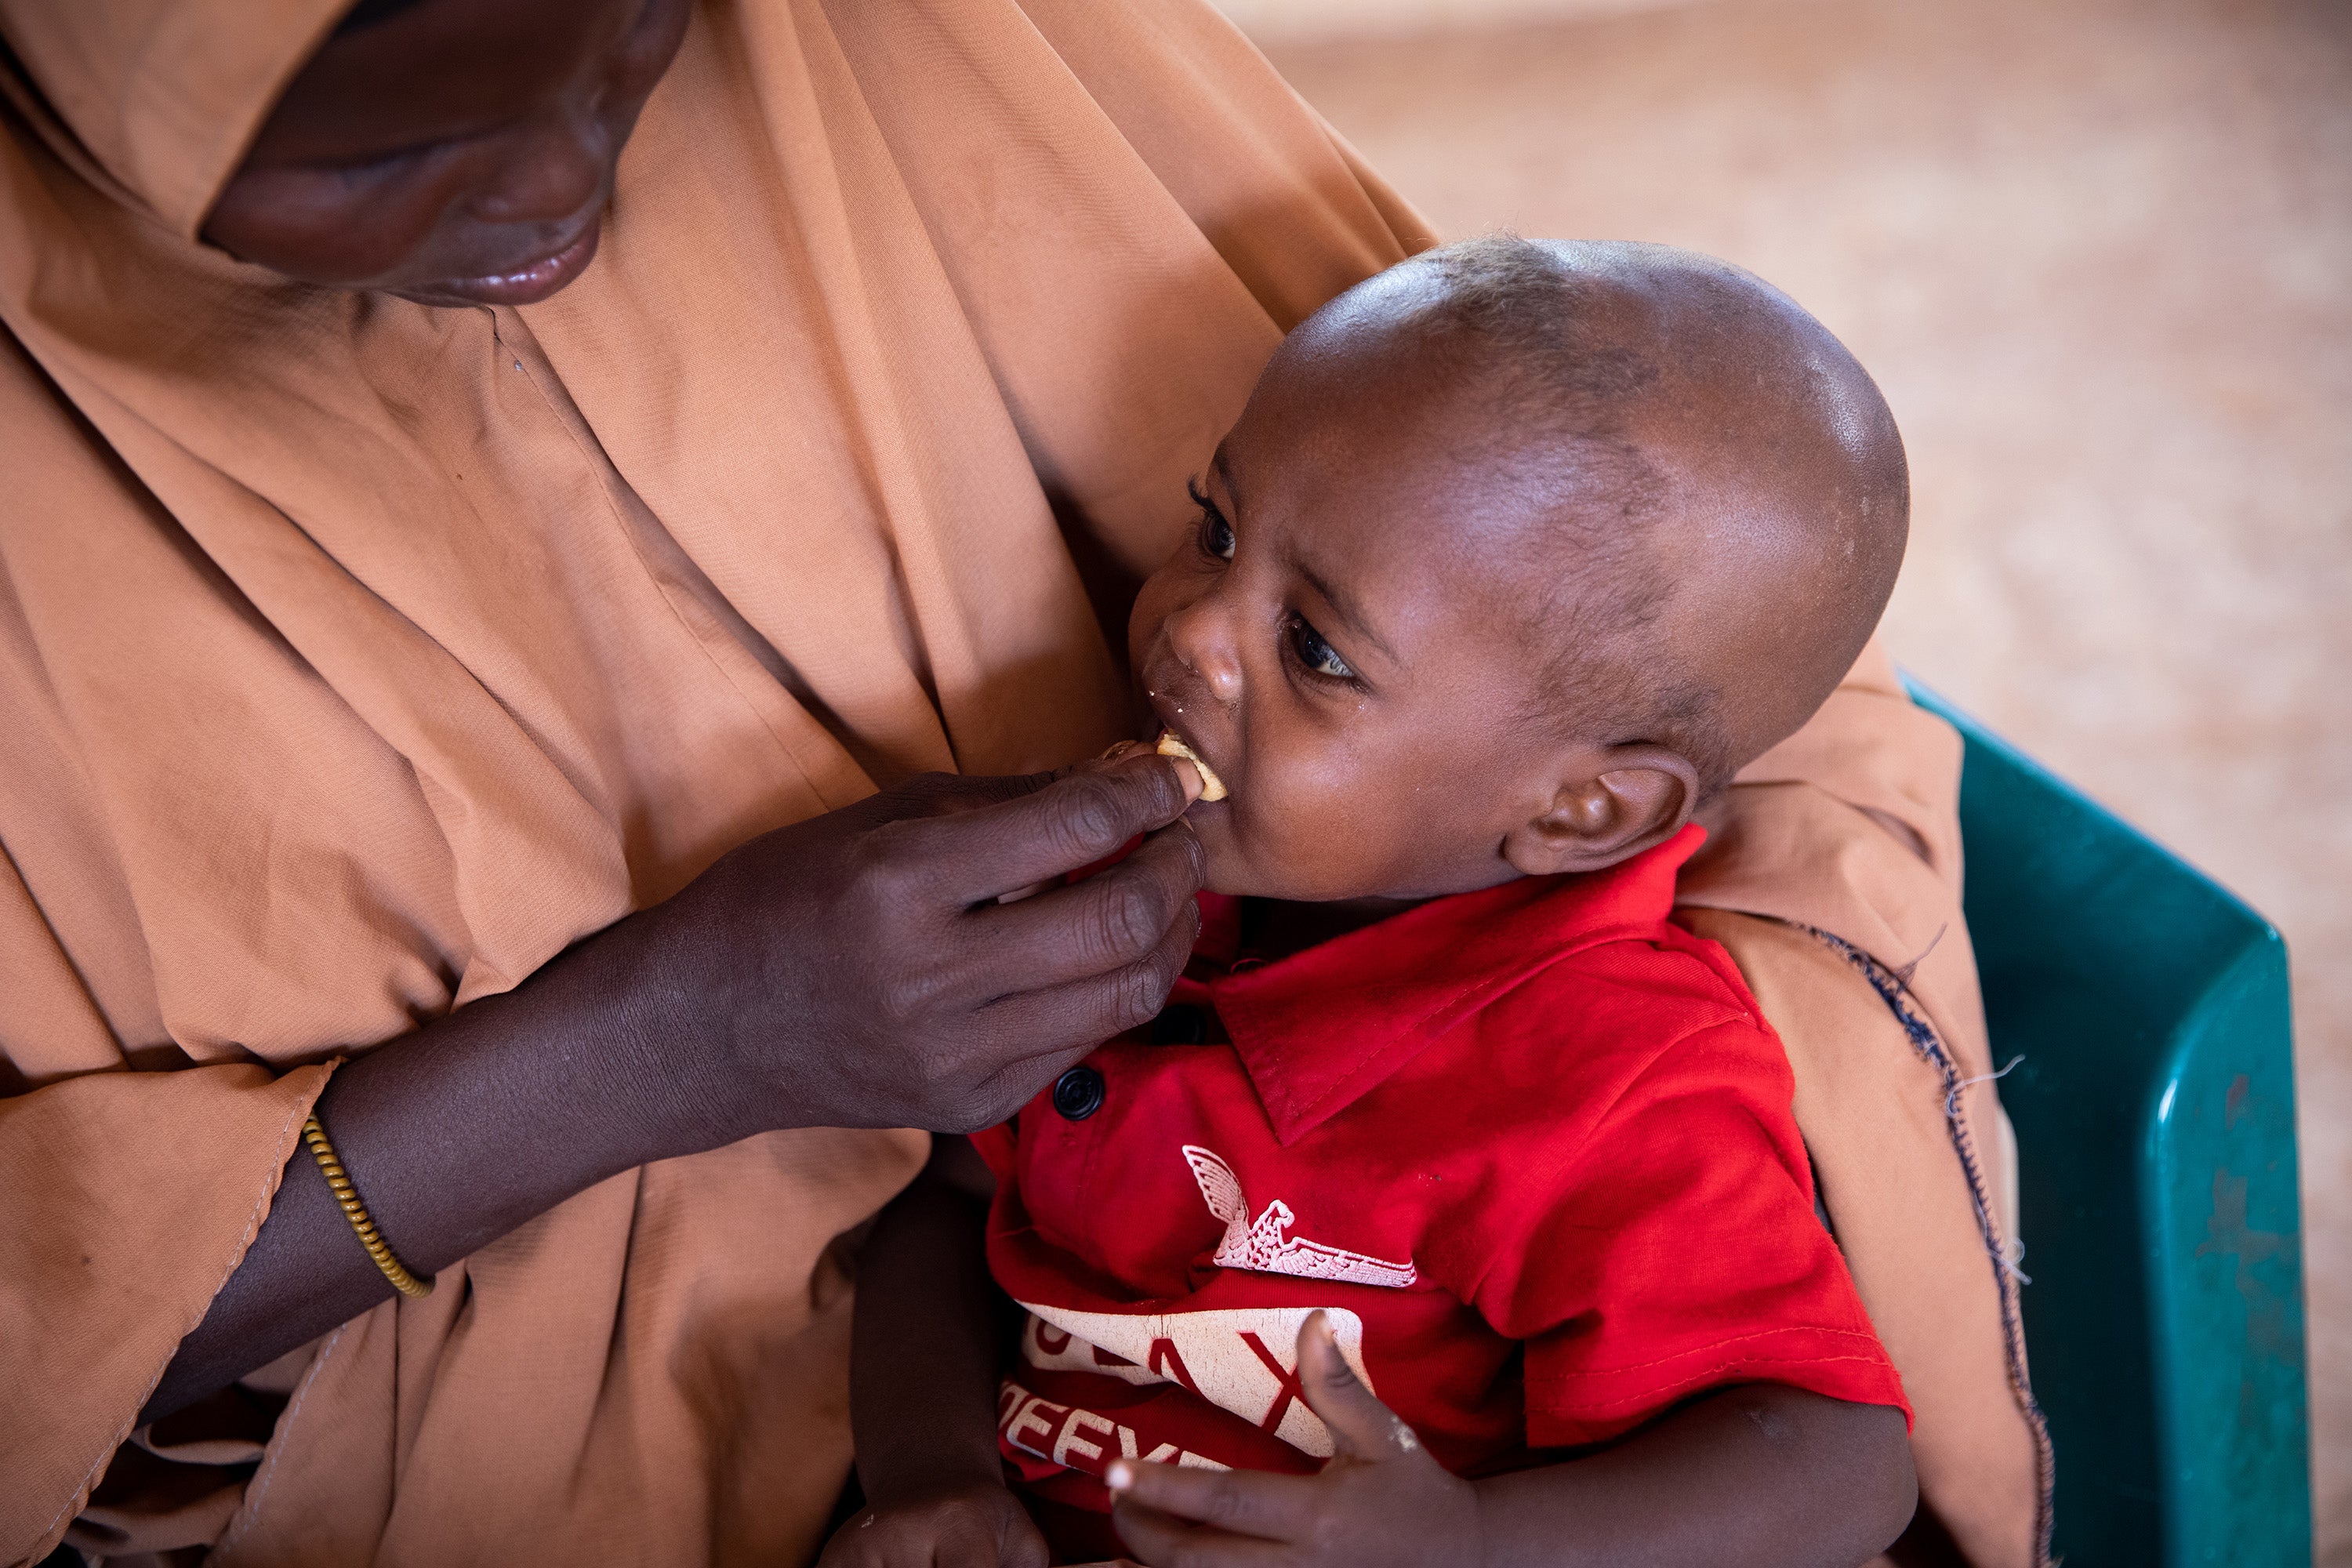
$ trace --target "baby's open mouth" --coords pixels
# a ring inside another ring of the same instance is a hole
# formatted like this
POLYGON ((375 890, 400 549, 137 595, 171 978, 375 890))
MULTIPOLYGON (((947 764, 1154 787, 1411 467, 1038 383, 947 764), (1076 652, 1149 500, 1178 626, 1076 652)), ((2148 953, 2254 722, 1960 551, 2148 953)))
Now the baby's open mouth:
POLYGON ((1219 801, 1227 797, 1229 792, 1213 769, 1184 742, 1171 730, 1163 729, 1155 749, 1160 755, 1191 761, 1199 773, 1203 786, 1200 798, 1203 803, 1219 801))

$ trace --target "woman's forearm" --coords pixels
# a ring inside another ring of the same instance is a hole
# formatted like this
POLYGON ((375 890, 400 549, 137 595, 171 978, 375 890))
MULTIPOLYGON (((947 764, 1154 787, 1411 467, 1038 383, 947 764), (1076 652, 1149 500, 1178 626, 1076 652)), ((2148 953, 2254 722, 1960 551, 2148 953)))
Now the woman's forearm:
MULTIPOLYGON (((1056 781, 932 776, 739 846, 675 897, 574 946, 509 994, 483 999, 359 1058, 329 1080, 318 1114, 386 1244, 410 1270, 429 1276, 594 1183, 645 1162, 707 1150, 771 1128, 814 1125, 970 1127, 997 1122, 1095 1045, 1154 1013, 1191 951, 1202 860, 1197 839, 1173 822, 1200 785, 1150 752, 1091 764, 1056 781), (1142 847, 1098 877, 1006 906, 998 896, 1106 857, 1139 833, 1142 847)), ((147 1419, 175 1411, 366 1310, 390 1293, 305 1149, 295 1153, 265 1225, 149 1400, 147 1419)))
MULTIPOLYGON (((712 1088, 692 1077, 692 1054, 668 1049, 660 989, 645 985, 636 935, 626 921, 552 962, 516 991, 478 1002, 348 1063, 331 1079, 316 1110, 389 1247, 408 1268, 426 1278, 593 1184, 647 1161, 714 1146, 758 1129, 719 1115, 712 1088)), ((372 1307, 394 1290, 361 1245, 307 1148, 297 1147, 264 1226, 199 1326, 185 1340, 142 1415, 150 1421, 192 1403, 372 1307)))

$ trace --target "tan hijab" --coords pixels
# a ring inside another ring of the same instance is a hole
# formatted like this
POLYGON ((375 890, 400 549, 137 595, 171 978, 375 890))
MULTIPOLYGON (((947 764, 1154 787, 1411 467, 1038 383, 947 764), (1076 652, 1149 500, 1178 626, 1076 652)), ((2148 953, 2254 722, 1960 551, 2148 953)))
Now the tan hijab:
MULTIPOLYGON (((707 0, 626 153, 600 259, 563 295, 525 310, 442 310, 293 285, 201 245, 195 228, 277 93, 336 18, 338 0, 0 0, 0 1561, 37 1560, 61 1538, 120 1557, 214 1542, 218 1563, 794 1562, 809 1556, 846 1467, 845 1278, 830 1247, 912 1173, 919 1134, 778 1133, 613 1178, 447 1271, 431 1300, 387 1303, 254 1379, 216 1411, 133 1434, 135 1413, 255 1234, 328 1058, 517 983, 572 941, 676 889, 728 847, 923 768, 1024 771, 1096 751, 1123 726, 1121 683, 1100 623, 1182 526, 1183 490, 1282 333, 1327 298, 1423 244, 1421 226, 1201 0, 707 0)), ((1899 964, 1916 928, 1957 921, 1948 885, 1849 810, 1860 878, 1781 864, 1787 908, 1831 918, 1885 898, 1911 912, 1853 937, 1899 964)), ((1948 831, 1949 789, 1912 803, 1931 842, 1948 831)))

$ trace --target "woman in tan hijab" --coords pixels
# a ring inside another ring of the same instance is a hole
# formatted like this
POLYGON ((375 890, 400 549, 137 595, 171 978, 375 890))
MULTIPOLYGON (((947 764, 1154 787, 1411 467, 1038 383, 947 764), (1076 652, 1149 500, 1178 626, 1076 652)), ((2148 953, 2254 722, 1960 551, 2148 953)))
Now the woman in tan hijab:
MULTIPOLYGON (((804 1562, 846 1472, 845 1233, 912 1174, 922 1135, 1000 1116, 1093 1042, 1155 1008, 1192 935, 1190 838, 1166 827, 1117 875, 1009 906, 992 900, 1177 816, 1185 781, 1160 761, 1045 783, 1129 727, 1109 623, 1184 522, 1183 477, 1203 458, 1281 333, 1328 297, 1426 242, 1419 223, 1199 0, 508 0, 0 1, 0 1560, 37 1561, 63 1540, 96 1557, 255 1564, 804 1562), (395 1255, 439 1288, 395 1299, 299 1141, 315 1110, 395 1255)), ((1979 1563, 2037 1560, 2046 1471, 2001 1269, 1997 1126, 1957 898, 1954 740, 1906 703, 1875 653, 1819 721, 1747 774, 1688 892, 1788 1035, 1828 1203, 1917 1408, 1925 1510, 1979 1563)))

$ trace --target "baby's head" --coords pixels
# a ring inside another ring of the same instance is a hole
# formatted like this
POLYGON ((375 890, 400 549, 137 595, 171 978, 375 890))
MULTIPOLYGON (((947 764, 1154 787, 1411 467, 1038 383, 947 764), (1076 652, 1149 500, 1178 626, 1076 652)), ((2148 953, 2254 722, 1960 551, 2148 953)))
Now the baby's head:
POLYGON ((1215 771, 1230 795, 1192 809, 1216 889, 1302 900, 1429 896, 1616 863, 1668 837, 1741 766, 1800 727, 1833 689, 1879 620, 1903 556, 1908 479, 1895 422, 1868 374, 1825 328, 1784 296, 1731 266, 1664 247, 1523 240, 1503 236, 1432 251, 1373 278, 1325 307, 1284 342, 1198 487, 1198 531, 1144 586, 1129 625, 1132 666, 1159 719, 1215 771))

